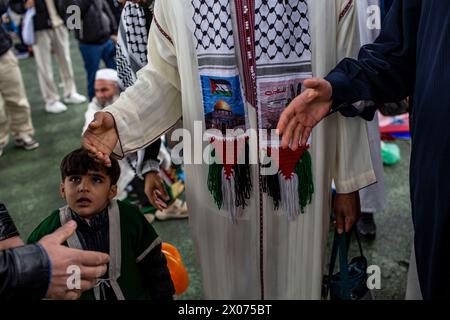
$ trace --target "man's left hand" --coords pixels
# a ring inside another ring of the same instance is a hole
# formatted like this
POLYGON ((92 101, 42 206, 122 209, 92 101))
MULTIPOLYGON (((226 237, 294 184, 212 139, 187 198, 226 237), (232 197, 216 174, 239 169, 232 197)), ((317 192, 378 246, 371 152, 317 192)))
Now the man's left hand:
POLYGON ((360 203, 359 192, 357 191, 352 193, 346 194, 336 194, 334 201, 334 210, 336 217, 336 226, 339 234, 342 234, 345 229, 345 232, 350 232, 350 231, 359 218, 361 211, 360 207, 360 203))

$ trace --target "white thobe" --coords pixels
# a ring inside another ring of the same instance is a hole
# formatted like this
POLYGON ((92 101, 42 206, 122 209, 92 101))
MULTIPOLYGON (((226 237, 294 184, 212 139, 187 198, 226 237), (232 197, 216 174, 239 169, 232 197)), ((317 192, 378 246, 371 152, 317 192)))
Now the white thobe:
MULTIPOLYGON (((247 206, 237 223, 233 223, 226 213, 218 209, 207 188, 208 164, 186 164, 186 197, 189 207, 189 222, 203 281, 204 297, 210 299, 320 299, 324 260, 324 250, 328 234, 331 197, 330 186, 333 178, 339 193, 353 192, 375 182, 370 156, 365 122, 358 118, 348 119, 336 114, 327 118, 313 130, 311 150, 315 191, 311 204, 307 207, 306 212, 293 221, 288 220, 287 216, 274 211, 272 200, 260 192, 257 165, 251 167, 254 188, 247 206)), ((200 121, 205 127, 194 34, 192 1, 170 0, 156 0, 154 13, 156 20, 151 27, 149 41, 149 64, 139 72, 137 82, 123 93, 116 103, 104 110, 114 115, 120 141, 115 151, 119 154, 128 153, 146 146, 159 137, 183 117, 184 128, 194 136, 194 121, 200 121)), ((346 8, 348 1, 310 0, 308 5, 312 42, 312 62, 314 75, 324 77, 339 60, 354 49, 351 44, 356 26, 356 12, 353 4, 346 8), (344 11, 345 14, 339 22, 339 14, 344 11)), ((256 113, 252 106, 248 106, 248 115, 251 128, 257 128, 256 113)), ((187 146, 193 150, 188 137, 184 137, 185 155, 187 146)), ((202 150, 202 144, 195 140, 195 148, 202 150)))
MULTIPOLYGON (((373 166, 377 181, 378 182, 360 191, 361 211, 373 213, 385 210, 387 205, 387 200, 385 186, 384 171, 381 153, 381 141, 379 128, 378 115, 376 114, 373 120, 368 123, 368 136, 373 166)), ((360 43, 363 45, 374 42, 380 31, 381 16, 380 11, 379 0, 358 0, 357 5, 360 43)))

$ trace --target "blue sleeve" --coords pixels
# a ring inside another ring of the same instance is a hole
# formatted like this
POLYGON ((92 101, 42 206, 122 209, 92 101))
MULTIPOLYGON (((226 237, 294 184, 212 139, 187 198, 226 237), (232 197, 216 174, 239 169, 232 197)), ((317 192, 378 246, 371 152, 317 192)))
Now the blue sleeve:
MULTIPOLYGON (((355 108, 349 105, 361 101, 372 101, 378 104, 402 100, 412 93, 415 81, 415 68, 418 24, 419 24, 422 0, 394 1, 385 21, 380 35, 374 43, 362 47, 357 60, 348 58, 341 61, 335 69, 331 71, 325 79, 331 83, 333 90, 333 103, 332 110, 339 110, 343 114, 349 116, 356 116, 352 112, 355 108)), ((376 110, 373 106, 371 110, 364 110, 363 113, 372 113, 376 110)))

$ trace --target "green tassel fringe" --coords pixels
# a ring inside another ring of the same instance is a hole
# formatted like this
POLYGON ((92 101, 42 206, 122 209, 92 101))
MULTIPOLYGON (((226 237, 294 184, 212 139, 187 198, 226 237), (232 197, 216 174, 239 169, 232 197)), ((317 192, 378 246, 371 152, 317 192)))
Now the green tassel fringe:
MULTIPOLYGON (((214 199, 214 201, 217 205, 220 210, 223 206, 222 183, 222 173, 223 165, 215 163, 217 162, 210 161, 208 179, 208 188, 214 199)), ((211 161, 215 156, 215 150, 212 150, 210 157, 211 161)))
POLYGON ((295 169, 295 173, 297 174, 299 181, 298 190, 300 207, 301 209, 301 213, 303 214, 306 206, 312 202, 312 196, 314 192, 314 186, 312 172, 312 162, 310 153, 306 149, 301 159, 297 164, 295 169))
MULTIPOLYGON (((306 150, 301 159, 295 167, 295 172, 299 179, 298 191, 299 197, 299 202, 302 215, 305 211, 306 206, 312 202, 312 196, 314 192, 314 186, 312 172, 312 162, 310 153, 306 150)), ((222 173, 223 165, 210 161, 208 179, 208 188, 213 197, 214 201, 217 205, 220 210, 223 206, 222 183, 222 173)), ((212 160, 215 156, 215 150, 212 151, 210 156, 212 160)))

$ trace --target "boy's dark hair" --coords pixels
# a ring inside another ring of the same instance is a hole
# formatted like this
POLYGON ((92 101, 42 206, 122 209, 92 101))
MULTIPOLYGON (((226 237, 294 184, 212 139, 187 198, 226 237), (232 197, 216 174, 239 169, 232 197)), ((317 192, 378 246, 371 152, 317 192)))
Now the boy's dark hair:
POLYGON ((76 175, 82 175, 87 174, 88 170, 97 171, 101 171, 110 177, 111 185, 116 185, 120 176, 120 167, 118 161, 110 156, 111 162, 111 167, 107 167, 100 164, 96 162, 93 158, 89 156, 87 151, 83 148, 79 148, 71 152, 65 156, 61 163, 60 168, 62 181, 64 181, 67 176, 76 175))

